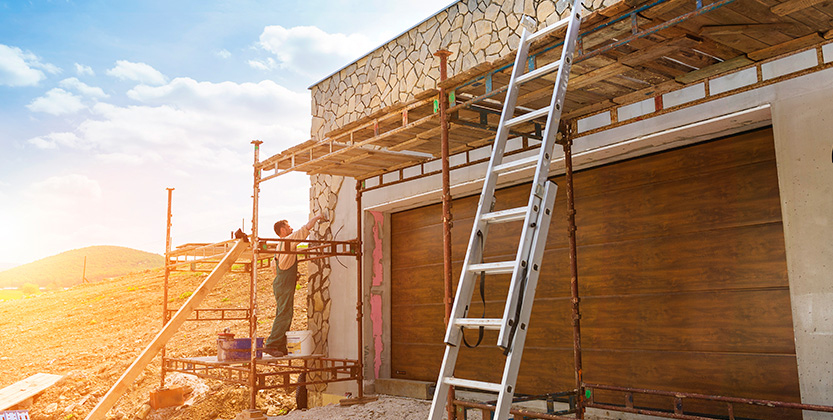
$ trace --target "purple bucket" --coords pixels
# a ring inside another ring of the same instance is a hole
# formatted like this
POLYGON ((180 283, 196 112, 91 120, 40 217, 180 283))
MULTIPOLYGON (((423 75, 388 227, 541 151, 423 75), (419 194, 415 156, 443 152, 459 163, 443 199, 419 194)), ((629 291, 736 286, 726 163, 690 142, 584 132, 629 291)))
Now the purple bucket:
MULTIPOLYGON (((218 361, 237 361, 250 360, 251 356, 251 339, 247 338, 229 339, 221 338, 217 340, 218 355, 217 353, 218 361)), ((264 338, 258 336, 256 345, 258 349, 263 348, 264 338)), ((256 355, 257 359, 262 357, 262 350, 257 350, 256 355)))

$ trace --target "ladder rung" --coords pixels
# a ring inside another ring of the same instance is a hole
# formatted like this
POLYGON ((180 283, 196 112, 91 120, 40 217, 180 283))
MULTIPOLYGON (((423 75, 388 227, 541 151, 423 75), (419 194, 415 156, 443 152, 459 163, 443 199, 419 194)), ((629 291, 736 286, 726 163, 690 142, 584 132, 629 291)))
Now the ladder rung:
POLYGON ((547 106, 547 107, 536 110, 519 116, 508 120, 504 123, 506 127, 510 127, 538 118, 548 115, 551 106, 547 106))
POLYGON ((572 12, 570 15, 558 21, 553 24, 542 29, 534 33, 527 38, 527 42, 531 43, 532 42, 553 32, 567 25, 572 17, 572 12))
POLYGON ((490 274, 498 274, 513 273, 515 265, 515 261, 505 261, 503 262, 487 263, 471 264, 469 267, 469 271, 474 272, 479 272, 483 271, 490 274))
POLYGON ((497 165, 493 167, 493 171, 498 174, 515 171, 516 170, 530 168, 536 166, 538 159, 538 155, 534 155, 529 157, 515 160, 497 165))
POLYGON ((477 389, 490 392, 499 393, 502 389, 502 385, 499 383, 494 383, 470 380, 462 379, 452 377, 448 377, 444 379, 445 383, 452 386, 466 388, 477 389))
POLYGON ((552 72, 557 70, 561 65, 561 60, 559 60, 541 67, 540 67, 530 72, 524 74, 520 76, 516 79, 516 85, 518 85, 552 72))
POLYGON ((489 330, 499 330, 503 324, 503 320, 500 318, 495 319, 481 318, 459 318, 454 321, 455 325, 467 328, 476 328, 483 327, 489 330))
POLYGON ((498 223, 515 221, 522 220, 526 217, 527 207, 519 207, 517 208, 510 209, 487 213, 482 215, 482 220, 491 223, 498 223))

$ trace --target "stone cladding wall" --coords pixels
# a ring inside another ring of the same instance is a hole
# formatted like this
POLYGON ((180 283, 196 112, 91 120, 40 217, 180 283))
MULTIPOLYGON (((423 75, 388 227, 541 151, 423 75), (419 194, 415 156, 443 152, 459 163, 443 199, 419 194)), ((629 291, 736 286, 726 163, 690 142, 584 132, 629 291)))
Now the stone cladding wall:
MULTIPOLYGON (((329 355, 328 339, 330 324, 331 297, 329 291, 331 266, 328 258, 314 260, 308 263, 308 292, 307 303, 308 327, 312 332, 314 347, 313 353, 329 355)), ((327 175, 312 175, 311 179, 310 198, 310 206, 313 214, 335 215, 336 206, 338 202, 338 194, 344 181, 343 177, 327 175)), ((333 240, 332 221, 321 221, 315 227, 312 236, 320 240, 333 240)), ((309 386, 311 406, 322 405, 320 393, 326 389, 326 385, 319 384, 309 386)), ((309 379, 317 379, 314 373, 309 379)))
MULTIPOLYGON (((507 55, 517 47, 520 38, 521 18, 525 15, 534 17, 542 28, 559 20, 566 12, 557 13, 554 0, 461 0, 320 82, 312 87, 312 139, 324 139, 326 133, 393 104, 410 100, 417 93, 436 87, 440 77, 439 58, 432 55, 441 48, 452 52, 448 64, 449 78, 484 62, 494 61, 507 55)), ((586 7, 595 10, 611 5, 615 0, 586 0, 586 7)))

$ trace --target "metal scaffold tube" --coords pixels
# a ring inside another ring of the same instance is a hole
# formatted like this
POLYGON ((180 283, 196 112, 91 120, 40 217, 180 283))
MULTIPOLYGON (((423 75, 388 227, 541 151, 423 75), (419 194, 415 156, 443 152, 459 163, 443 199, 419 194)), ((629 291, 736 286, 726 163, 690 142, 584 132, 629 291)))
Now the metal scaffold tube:
POLYGON ((569 255, 571 278, 571 301, 573 332, 576 390, 577 394, 576 403, 576 418, 584 419, 584 410, 582 384, 583 380, 581 346, 580 319, 580 302, 578 284, 577 249, 575 214, 574 189, 571 146, 573 141, 572 136, 572 124, 563 124, 564 135, 563 144, 565 168, 567 203, 567 218, 569 242, 569 255))
MULTIPOLYGON (((256 309, 257 277, 258 272, 257 267, 259 248, 258 230, 259 186, 261 174, 261 170, 258 165, 259 161, 259 148, 263 141, 255 140, 250 143, 254 145, 254 167, 253 198, 252 230, 251 237, 252 257, 250 269, 251 273, 250 278, 250 294, 249 309, 250 313, 249 326, 251 342, 251 349, 257 349, 257 313, 256 309)), ((257 381, 257 351, 250 351, 250 373, 249 378, 251 391, 250 398, 250 409, 256 409, 257 381)))
MULTIPOLYGON (((170 269, 168 263, 171 250, 172 202, 172 192, 175 188, 166 188, 167 192, 166 244, 164 276, 163 283, 162 318, 162 323, 163 329, 167 322, 168 314, 168 290, 170 273, 170 269)), ((160 371, 160 387, 164 389, 165 385, 166 372, 164 364, 163 362, 160 371)), ((164 360, 166 351, 164 345, 160 351, 161 359, 164 360)))

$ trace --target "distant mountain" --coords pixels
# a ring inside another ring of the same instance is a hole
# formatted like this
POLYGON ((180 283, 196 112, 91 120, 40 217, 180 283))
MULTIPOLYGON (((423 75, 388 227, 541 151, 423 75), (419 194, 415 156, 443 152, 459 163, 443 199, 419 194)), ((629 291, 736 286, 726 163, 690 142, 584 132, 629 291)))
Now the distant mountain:
POLYGON ((164 261, 164 256, 119 246, 93 246, 69 251, 27 264, 22 265, 0 272, 0 287, 19 286, 26 283, 31 283, 46 287, 65 287, 81 283, 84 270, 84 261, 86 256, 86 279, 91 282, 106 278, 120 276, 128 273, 151 268, 163 267, 164 261))

